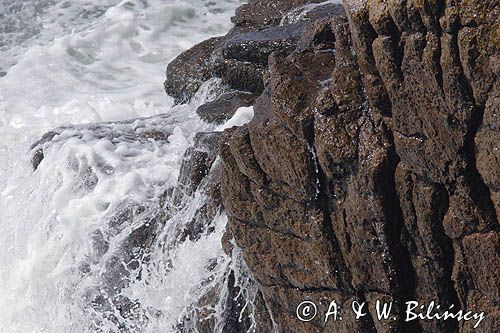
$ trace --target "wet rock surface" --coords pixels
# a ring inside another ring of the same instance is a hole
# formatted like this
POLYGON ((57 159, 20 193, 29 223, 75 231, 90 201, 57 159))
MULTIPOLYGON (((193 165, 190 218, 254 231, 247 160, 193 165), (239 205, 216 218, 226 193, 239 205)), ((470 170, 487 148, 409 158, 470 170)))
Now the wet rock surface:
POLYGON ((44 158, 44 150, 55 144, 73 139, 88 139, 97 140, 104 139, 108 140, 113 144, 124 142, 135 143, 149 145, 154 141, 161 144, 168 143, 168 137, 171 135, 174 128, 171 123, 167 114, 153 117, 134 119, 115 122, 110 122, 91 124, 60 126, 43 134, 39 140, 32 144, 31 149, 31 161, 33 169, 36 170, 44 158))
MULTIPOLYGON (((235 249, 229 240, 234 239, 259 286, 264 311, 259 312, 262 325, 256 332, 349 332, 471 332, 474 321, 405 320, 404 304, 412 299, 422 304, 435 302, 447 309, 452 303, 457 310, 484 311, 486 317, 476 331, 498 332, 500 248, 498 219, 500 215, 500 152, 498 19, 500 6, 497 1, 430 2, 410 1, 344 1, 345 11, 340 5, 310 1, 264 1, 254 0, 236 10, 233 29, 210 56, 214 60, 213 75, 221 78, 228 87, 260 95, 254 104, 255 117, 249 124, 226 130, 220 140, 219 153, 223 161, 219 174, 221 197, 229 222, 223 242, 227 253, 235 249), (376 299, 394 303, 391 321, 378 321, 372 308, 361 320, 345 315, 344 321, 325 321, 320 316, 309 322, 299 321, 295 313, 298 303, 313 299, 325 312, 331 299, 348 307, 352 301, 375 303, 376 299)), ((200 108, 210 122, 220 122, 207 114, 222 104, 224 109, 230 109, 224 98, 200 108)))
MULTIPOLYGON (((295 50, 303 31, 317 19, 324 17, 333 17, 345 15, 342 5, 329 2, 302 0, 274 0, 272 1, 251 1, 247 4, 240 7, 233 18, 235 26, 226 36, 213 38, 202 42, 180 55, 168 65, 166 79, 164 84, 166 92, 174 98, 175 103, 185 103, 191 99, 203 82, 213 77, 220 78, 225 86, 228 94, 237 91, 260 95, 264 89, 264 78, 268 73, 268 57, 273 52, 278 51, 286 55, 295 50)), ((204 119, 210 122, 220 122, 219 117, 208 117, 204 119)), ((210 105, 204 109, 214 106, 210 105)))
POLYGON ((180 55, 169 64, 166 71, 167 79, 164 83, 165 90, 169 95, 173 97, 176 104, 186 103, 192 98, 203 82, 212 77, 214 62, 212 58, 212 53, 221 46, 222 38, 212 38, 198 44, 180 55))
MULTIPOLYGON (((225 36, 209 39, 180 55, 168 66, 165 88, 178 104, 188 102, 204 81, 216 76, 222 80, 224 93, 196 110, 201 119, 218 124, 231 117, 238 107, 253 105, 255 116, 251 123, 219 132, 197 133, 193 146, 186 151, 177 187, 164 194, 170 203, 150 217, 139 204, 122 210, 109 221, 110 229, 121 229, 139 216, 146 222, 125 239, 116 255, 108 258, 103 282, 112 297, 111 301, 123 317, 139 316, 132 300, 119 297, 118 292, 127 285, 130 272, 137 268, 137 259, 147 257, 147 250, 155 236, 154 230, 168 219, 166 215, 182 210, 183 197, 204 196, 177 238, 195 240, 213 231, 214 217, 224 211, 230 219, 222 242, 227 255, 238 249, 258 286, 257 295, 249 300, 234 283, 234 272, 228 272, 224 332, 472 332, 475 321, 405 319, 404 307, 407 300, 426 305, 433 301, 447 309, 453 304, 456 310, 484 312, 485 316, 476 332, 498 332, 500 308, 500 172, 499 1, 412 1, 345 0, 344 5, 310 0, 251 0, 236 11, 234 28, 225 36), (379 321, 373 307, 360 319, 347 310, 342 320, 325 321, 321 314, 310 321, 298 320, 296 308, 304 300, 314 301, 323 315, 333 299, 344 309, 354 301, 374 304, 376 300, 394 303, 391 319, 379 321), (251 300, 252 308, 242 306, 251 300)), ((44 135, 32 148, 32 163, 35 170, 43 161, 44 153, 55 141, 81 137, 87 134, 113 142, 166 143, 173 128, 160 120, 154 128, 136 120, 122 127, 116 123, 57 129, 44 135)), ((194 319, 198 332, 213 332, 215 324, 210 310, 220 299, 218 284, 198 302, 200 311, 194 319)), ((92 260, 98 260, 109 250, 103 234, 95 233, 93 256, 80 267, 84 274, 92 260)), ((82 169, 81 188, 92 189, 96 181, 92 169, 82 169)), ((94 308, 106 307, 105 300, 88 296, 94 308)), ((179 324, 179 332, 193 326, 179 324)))
MULTIPOLYGON (((144 314, 137 301, 123 295, 122 291, 141 274, 142 263, 148 262, 151 248, 156 239, 158 227, 163 224, 168 213, 165 209, 154 204, 125 197, 122 202, 107 214, 103 221, 92 230, 88 252, 78 264, 77 270, 82 279, 96 279, 97 283, 90 283, 82 295, 84 303, 91 309, 119 327, 125 332, 130 331, 123 327, 123 319, 131 320, 144 325, 144 314), (112 238, 118 235, 122 235, 120 241, 112 238), (95 268, 102 266, 102 271, 95 268)), ((119 151, 126 157, 133 156, 141 149, 154 149, 168 144, 174 128, 168 116, 161 115, 155 117, 135 119, 116 122, 63 126, 46 133, 32 147, 32 165, 36 172, 45 173, 48 167, 37 169, 44 160, 44 155, 49 156, 61 152, 66 155, 61 169, 73 173, 74 177, 67 177, 70 193, 77 197, 91 194, 105 178, 119 172, 116 161, 111 162, 101 157, 93 151, 94 163, 88 160, 88 155, 78 150, 84 145, 91 146, 100 144, 111 152, 119 151)), ((98 209, 107 210, 111 203, 104 201, 98 209)))
MULTIPOLYGON (((345 0, 343 6, 330 1, 292 0, 252 0, 238 9, 233 20, 235 26, 226 36, 209 39, 180 55, 167 67, 166 91, 179 103, 188 102, 204 81, 216 76, 223 81, 223 94, 196 110, 201 119, 218 124, 231 117, 238 107, 254 105, 255 118, 248 124, 220 132, 197 133, 193 146, 186 151, 177 187, 164 194, 169 204, 150 217, 140 205, 126 208, 109 221, 110 227, 118 230, 140 216, 147 222, 128 236, 115 256, 109 257, 103 281, 122 317, 135 317, 133 300, 118 297, 118 291, 127 286, 130 271, 136 268, 138 258, 144 258, 155 235, 152 230, 168 219, 166 215, 182 210, 183 197, 204 196, 177 238, 195 240, 212 231, 214 217, 224 211, 230 219, 222 242, 227 255, 239 250, 259 290, 252 300, 235 285, 234 272, 228 272, 224 332, 472 332, 500 332, 500 226, 500 176, 499 1, 413 1, 345 0), (310 321, 298 320, 296 308, 304 300, 314 301, 323 315, 333 299, 343 308, 350 308, 351 302, 393 302, 392 318, 380 321, 373 307, 360 319, 347 310, 342 319, 326 321, 322 314, 310 321), (404 307, 407 300, 426 305, 433 301, 447 309, 453 304, 456 310, 484 312, 485 317, 476 330, 473 321, 405 319, 404 307), (251 300, 251 308, 242 306, 251 300)), ((172 128, 160 121, 153 128, 135 120, 133 126, 113 123, 52 130, 33 146, 32 159, 34 170, 43 162, 44 152, 54 142, 91 133, 97 139, 161 144, 168 141, 172 128)), ((210 309, 220 300, 220 284, 199 300, 199 313, 191 319, 199 332, 213 332, 215 323, 210 309)), ((95 233, 93 260, 98 260, 109 250, 103 234, 95 233)), ((96 181, 92 169, 82 169, 81 188, 92 189, 96 181)), ((95 308, 105 307, 105 300, 89 297, 95 308)), ((193 326, 180 324, 179 332, 193 326)), ((90 262, 81 264, 84 274, 90 262)))
POLYGON ((275 51, 279 51, 285 53, 289 53, 294 50, 298 40, 307 22, 299 22, 295 24, 273 27, 254 32, 243 33, 236 35, 225 42, 222 49, 223 55, 225 59, 233 59, 245 62, 266 63, 270 54, 275 51))
POLYGON ((275 26, 279 25, 283 17, 290 11, 311 3, 319 3, 323 1, 319 0, 315 1, 307 0, 274 0, 270 1, 264 0, 253 0, 255 1, 250 1, 236 10, 236 15, 231 19, 235 25, 235 30, 241 31, 250 30, 260 30, 270 26, 275 26))
POLYGON ((196 112, 202 120, 212 123, 220 124, 232 117, 234 115, 238 108, 252 106, 257 96, 250 93, 238 91, 229 91, 231 92, 226 92, 221 95, 215 100, 207 103, 199 107, 196 112))

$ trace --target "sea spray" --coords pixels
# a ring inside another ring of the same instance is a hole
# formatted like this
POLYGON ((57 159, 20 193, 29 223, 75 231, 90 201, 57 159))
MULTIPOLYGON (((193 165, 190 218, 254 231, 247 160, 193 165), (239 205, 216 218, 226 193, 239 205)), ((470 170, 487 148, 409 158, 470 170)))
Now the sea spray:
POLYGON ((196 132, 212 130, 195 115, 196 107, 211 97, 213 81, 204 86, 192 103, 175 107, 162 90, 165 65, 181 51, 210 36, 225 33, 230 27, 229 18, 240 1, 203 2, 191 1, 154 1, 90 1, 81 6, 64 1, 37 1, 35 5, 10 6, 17 1, 2 2, 0 85, 0 158, 0 220, 2 224, 0 263, 0 330, 12 332, 137 331, 168 331, 191 314, 199 297, 211 289, 217 288, 220 301, 215 309, 216 325, 222 328, 229 275, 237 263, 223 253, 220 243, 226 217, 221 213, 211 222, 215 227, 198 239, 180 242, 178 238, 168 238, 168 231, 177 230, 203 200, 201 192, 185 198, 181 210, 165 212, 165 201, 169 201, 168 190, 176 186, 184 151, 191 143, 196 132), (50 140, 39 142, 31 152, 42 151, 34 172, 29 147, 46 131, 55 131, 50 140), (148 244, 137 245, 144 238, 148 244), (174 307, 172 300, 181 301, 174 307))

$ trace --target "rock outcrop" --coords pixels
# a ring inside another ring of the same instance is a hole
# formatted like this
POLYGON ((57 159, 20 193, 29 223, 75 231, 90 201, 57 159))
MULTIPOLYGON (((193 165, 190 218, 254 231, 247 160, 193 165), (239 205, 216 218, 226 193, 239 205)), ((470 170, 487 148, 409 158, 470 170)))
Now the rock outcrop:
POLYGON ((210 123, 220 124, 232 117, 239 107, 248 107, 253 105, 257 97, 256 95, 250 93, 237 91, 230 91, 222 94, 215 100, 201 105, 196 111, 200 118, 210 123))
POLYGON ((234 239, 259 286, 262 323, 268 323, 255 331, 302 332, 470 332, 476 322, 449 320, 405 320, 404 303, 413 300, 425 305, 433 301, 447 309, 453 304, 456 310, 484 312, 485 318, 476 330, 480 332, 500 331, 500 240, 499 227, 500 207, 499 28, 500 7, 498 1, 394 1, 360 0, 344 1, 345 15, 339 5, 309 1, 254 1, 241 7, 233 20, 236 26, 227 36, 216 40, 218 44, 202 61, 212 60, 210 70, 231 88, 261 95, 254 103, 255 118, 247 125, 226 130, 221 140, 220 152, 223 162, 221 181, 222 198, 229 222, 225 239, 234 239), (331 299, 348 308, 353 300, 369 303, 366 316, 357 319, 347 312, 342 320, 324 322, 324 315, 308 322, 298 320, 295 309, 302 300, 313 300, 324 314, 331 299), (394 316, 387 320, 376 320, 375 300, 392 301, 394 316))
POLYGON ((185 103, 192 98, 203 82, 213 77, 220 78, 225 88, 221 90, 222 96, 214 102, 202 107, 198 113, 202 119, 211 122, 221 122, 234 113, 235 109, 242 106, 248 106, 249 96, 260 95, 264 89, 264 77, 268 75, 268 58, 271 53, 277 51, 288 54, 294 51, 305 28, 321 17, 345 15, 343 7, 330 1, 325 2, 305 0, 282 1, 252 1, 238 9, 233 20, 235 26, 226 36, 212 38, 202 42, 180 55, 168 65, 166 73, 167 78, 164 84, 166 92, 174 98, 175 104, 185 103), (227 103, 229 96, 238 96, 227 103), (210 113, 209 108, 215 110, 210 113))

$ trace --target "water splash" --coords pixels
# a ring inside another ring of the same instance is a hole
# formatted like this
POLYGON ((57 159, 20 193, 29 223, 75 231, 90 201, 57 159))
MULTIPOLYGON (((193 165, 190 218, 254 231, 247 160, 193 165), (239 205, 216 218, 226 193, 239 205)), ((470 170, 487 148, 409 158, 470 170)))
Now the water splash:
POLYGON ((204 222, 207 227, 194 239, 182 238, 182 231, 206 200, 203 188, 182 198, 182 205, 172 206, 172 189, 176 187, 184 151, 192 144, 195 133, 215 129, 201 121, 195 113, 196 107, 213 95, 217 82, 206 83, 191 104, 172 107, 172 101, 165 97, 161 86, 165 64, 182 50, 212 35, 224 33, 229 27, 229 18, 240 1, 87 1, 82 7, 67 1, 39 1, 18 5, 17 1, 3 2, 0 33, 2 37, 0 89, 0 157, 4 162, 0 167, 0 249, 0 332, 100 332, 119 331, 126 332, 195 330, 194 319, 203 317, 220 332, 225 323, 225 308, 235 289, 230 285, 236 283, 243 287, 239 290, 251 300, 252 282, 245 278, 239 258, 227 258, 220 241, 227 219, 221 211, 204 222), (29 147, 42 133, 56 127, 50 136, 36 145, 33 152, 42 151, 34 173, 30 162, 29 147), (31 23, 34 30, 25 31, 31 23))

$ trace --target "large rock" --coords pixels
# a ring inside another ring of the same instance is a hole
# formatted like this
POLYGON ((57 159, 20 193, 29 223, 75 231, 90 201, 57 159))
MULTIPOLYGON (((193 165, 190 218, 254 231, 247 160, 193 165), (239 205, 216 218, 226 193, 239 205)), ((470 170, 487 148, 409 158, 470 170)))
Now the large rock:
POLYGON ((213 76, 214 59, 212 58, 212 54, 221 44, 223 38, 211 38, 200 43, 181 54, 168 65, 166 72, 166 80, 164 83, 165 90, 167 94, 173 97, 176 104, 185 103, 191 99, 202 84, 213 76))
POLYGON ((223 56, 227 59, 233 59, 241 61, 262 63, 266 63, 270 54, 275 51, 279 51, 285 53, 290 53, 294 50, 298 40, 300 37, 305 26, 305 22, 298 22, 300 23, 282 26, 272 27, 256 32, 250 32, 237 35, 227 40, 222 47, 223 56))
POLYGON ((263 93, 264 81, 263 77, 267 72, 267 61, 270 54, 276 50, 286 55, 290 53, 295 49, 304 29, 316 19, 323 17, 333 17, 345 15, 341 5, 324 2, 308 0, 298 0, 288 1, 280 0, 266 1, 254 0, 238 9, 234 18, 235 26, 226 36, 208 39, 181 54, 167 66, 167 77, 164 84, 166 93, 173 97, 176 104, 188 102, 192 98, 203 82, 214 76, 220 78, 229 91, 236 90, 257 94, 263 93))
POLYGON ((303 5, 306 5, 310 3, 321 2, 321 0, 250 0, 248 3, 240 7, 236 10, 236 14, 232 19, 233 23, 235 23, 235 29, 240 31, 243 30, 260 30, 270 26, 277 26, 285 15, 286 13, 303 5))
MULTIPOLYGON (((335 331, 390 332, 471 332, 474 321, 405 320, 404 303, 413 299, 424 305, 434 301, 442 307, 485 312, 486 317, 477 330, 483 332, 500 332, 498 279, 500 195, 499 46, 499 1, 415 1, 345 0, 345 11, 336 3, 304 0, 252 0, 237 10, 233 29, 224 38, 209 41, 180 56, 172 88, 178 101, 186 101, 204 80, 212 76, 220 77, 228 90, 245 92, 247 96, 260 95, 254 102, 255 117, 249 124, 224 131, 218 148, 222 160, 212 178, 203 178, 202 182, 213 182, 230 220, 222 243, 227 254, 234 250, 233 238, 259 287, 258 316, 262 319, 256 332, 324 332, 335 331), (329 299, 348 307, 353 300, 372 304, 378 299, 394 302, 393 315, 389 321, 378 321, 373 306, 361 320, 346 316, 344 321, 326 322, 319 317, 309 322, 299 321, 294 310, 302 300, 316 301, 324 313, 329 299), (196 68, 192 74, 185 75, 190 67, 196 68), (182 81, 183 74, 191 79, 187 82, 182 81)), ((220 122, 246 102, 229 92, 198 110, 199 115, 210 122, 220 122)), ((247 329, 247 321, 229 323, 227 331, 247 329)), ((235 304, 228 312, 242 310, 235 304)), ((206 168, 204 156, 198 165, 206 168)))
POLYGON ((252 106, 257 96, 249 93, 238 91, 231 91, 221 94, 216 100, 206 103, 199 107, 196 111, 200 118, 208 122, 213 123, 220 124, 232 117, 240 107, 247 107, 252 106))
MULTIPOLYGON (((269 74, 263 92, 254 105, 255 119, 246 126, 225 130, 220 152, 223 161, 222 196, 229 223, 226 239, 234 238, 260 287, 266 305, 280 332, 326 332, 332 330, 374 332, 470 332, 475 322, 427 320, 405 321, 404 303, 410 299, 426 305, 435 300, 442 307, 485 312, 486 317, 477 331, 492 332, 499 330, 498 278, 500 198, 498 96, 498 1, 443 2, 354 0, 345 2, 349 20, 338 17, 323 18, 306 25, 292 53, 285 44, 283 52, 272 53, 268 61, 269 74), (347 320, 342 323, 298 320, 294 311, 301 301, 309 299, 320 305, 329 298, 345 302, 352 300, 373 302, 381 298, 394 302, 394 318, 390 322, 378 321, 372 308, 363 321, 347 320)), ((245 37, 233 37, 244 44, 232 46, 225 54, 236 59, 262 61, 264 55, 254 58, 253 45, 245 48, 245 37)), ((262 37, 275 17, 259 18, 249 13, 250 4, 236 22, 241 26, 263 25, 262 37)))

